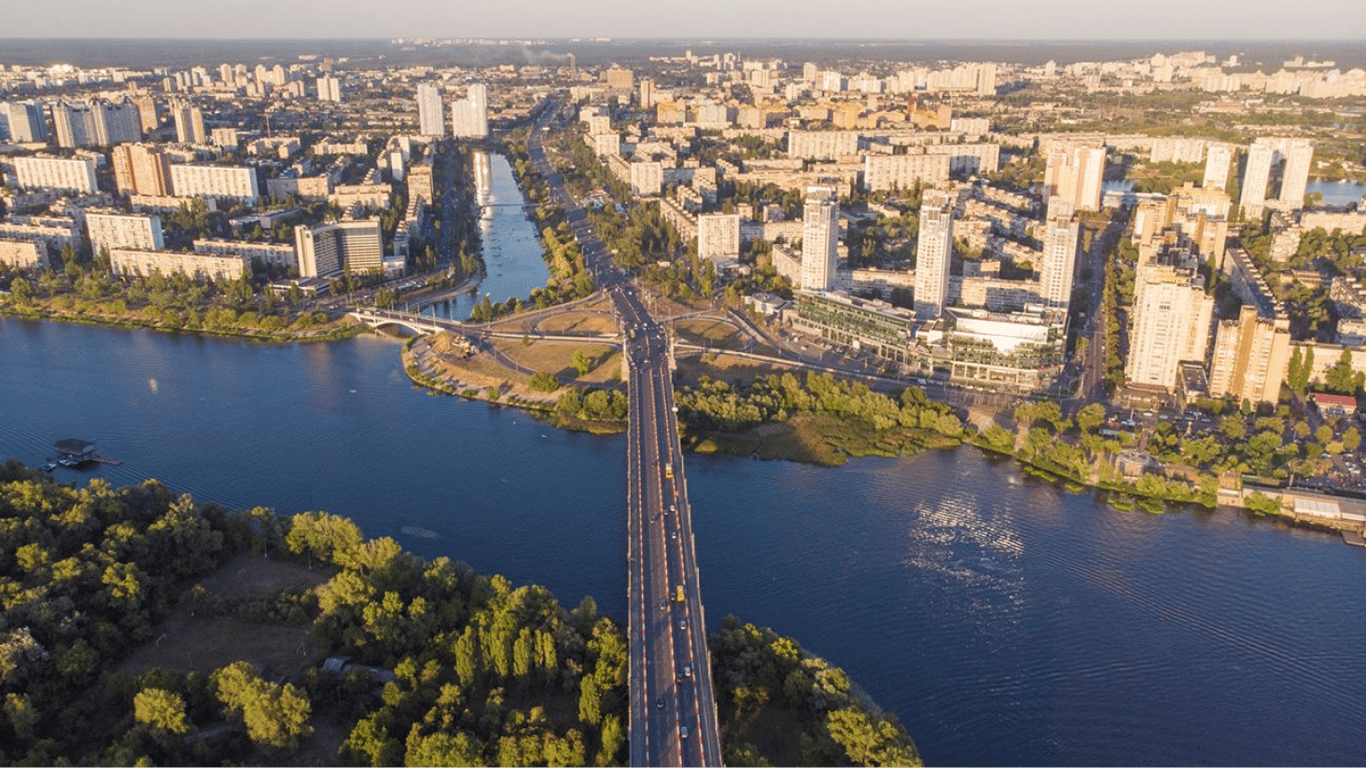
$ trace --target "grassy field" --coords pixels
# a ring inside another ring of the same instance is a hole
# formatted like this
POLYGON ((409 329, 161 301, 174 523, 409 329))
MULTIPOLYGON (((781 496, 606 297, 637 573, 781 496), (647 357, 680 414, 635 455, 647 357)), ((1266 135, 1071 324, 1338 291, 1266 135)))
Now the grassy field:
POLYGON ((530 345, 515 340, 497 339, 492 341, 500 351, 517 364, 534 371, 544 371, 553 373, 563 382, 589 386, 601 386, 614 384, 620 379, 621 363, 621 352, 617 346, 590 342, 576 343, 545 341, 533 341, 530 345), (589 359, 593 366, 587 374, 580 377, 571 364, 576 351, 582 351, 589 359))
POLYGON ((549 334, 571 335, 580 334, 615 334, 620 330, 615 319, 610 313, 583 311, 575 311, 545 318, 536 325, 538 331, 549 334))
POLYGON ((678 339, 695 344, 734 349, 741 348, 746 337, 730 323, 710 318, 691 318, 672 324, 678 339))

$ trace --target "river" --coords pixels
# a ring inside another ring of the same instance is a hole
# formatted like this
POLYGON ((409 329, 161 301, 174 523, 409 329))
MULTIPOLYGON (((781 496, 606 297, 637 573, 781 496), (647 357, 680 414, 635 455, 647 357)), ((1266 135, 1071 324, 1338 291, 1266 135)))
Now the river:
POLYGON ((429 315, 459 320, 467 320, 474 305, 486 296, 493 302, 503 302, 510 298, 527 299, 532 289, 546 285, 548 275, 537 231, 520 206, 524 203, 510 164, 504 155, 475 149, 471 151, 472 174, 476 187, 475 197, 481 208, 480 230, 482 251, 486 269, 483 279, 475 291, 422 307, 420 311, 429 315))
MULTIPOLYGON (((1366 765, 1366 600, 1366 552, 1344 546, 1336 535, 1248 519, 1233 511, 1123 512, 1024 476, 1017 467, 967 448, 904 459, 861 459, 836 469, 723 457, 686 458, 708 627, 731 613, 789 636, 838 665, 908 726, 929 763, 951 765, 1366 765)), ((271 506, 286 514, 322 509, 353 517, 369 536, 392 536, 417 554, 465 560, 481 571, 546 585, 570 608, 590 593, 604 612, 622 619, 626 604, 624 439, 556 431, 514 410, 428 394, 409 385, 400 367, 398 341, 369 336, 329 344, 269 345, 150 332, 0 319, 0 455, 39 465, 59 438, 84 437, 124 465, 55 473, 62 483, 102 477, 121 485, 156 477, 176 489, 231 507, 271 506)), ((535 248, 519 250, 517 270, 541 264, 535 248)))

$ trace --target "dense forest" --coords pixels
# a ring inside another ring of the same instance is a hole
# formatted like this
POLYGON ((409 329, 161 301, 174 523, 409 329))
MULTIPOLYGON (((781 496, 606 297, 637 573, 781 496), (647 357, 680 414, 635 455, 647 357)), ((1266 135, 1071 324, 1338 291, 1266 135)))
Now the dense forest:
MULTIPOLYGON (((155 480, 117 490, 98 478, 78 489, 11 461, 0 467, 0 599, 0 699, 0 763, 132 765, 313 764, 399 765, 618 765, 627 760, 627 644, 623 630, 613 619, 599 615, 591 597, 569 612, 542 586, 514 586, 502 576, 485 577, 446 557, 428 561, 406 552, 391 538, 366 539, 351 520, 319 511, 282 518, 267 508, 233 511, 174 494, 155 480), (253 595, 240 590, 265 575, 284 578, 285 588, 253 595)), ((726 761, 732 764, 907 764, 918 758, 905 729, 858 694, 843 671, 802 651, 796 642, 729 618, 711 642, 726 761)))

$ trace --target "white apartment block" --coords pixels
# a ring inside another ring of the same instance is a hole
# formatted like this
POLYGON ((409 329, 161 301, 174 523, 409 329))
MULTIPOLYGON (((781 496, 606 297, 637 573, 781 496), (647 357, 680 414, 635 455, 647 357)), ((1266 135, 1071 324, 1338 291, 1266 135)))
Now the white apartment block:
POLYGON ((1198 163, 1204 160, 1207 147, 1207 143, 1205 139, 1173 137, 1153 138, 1149 158, 1151 162, 1198 163))
POLYGON ((1283 162, 1281 185, 1276 207, 1292 210, 1302 209, 1309 172, 1312 166, 1313 146, 1310 140, 1301 139, 1263 137, 1256 140, 1249 148, 1239 203, 1246 214, 1257 215, 1266 205, 1273 168, 1279 163, 1283 162))
POLYGON ((1050 307, 1066 310, 1069 304, 1074 281, 1075 266, 1079 242, 1080 222, 1071 215, 1070 205, 1062 204, 1056 207, 1050 206, 1048 217, 1044 224, 1043 251, 1040 260, 1040 293, 1045 303, 1050 307))
POLYGON ((711 260, 719 266, 728 266, 737 262, 740 254, 740 214, 705 214, 697 217, 698 241, 698 256, 711 260))
POLYGON ((481 83, 469 84, 466 98, 452 103, 451 109, 452 123, 452 135, 457 138, 485 138, 489 135, 487 99, 487 86, 481 83))
POLYGON ((951 195, 943 190, 932 189, 924 192, 919 217, 919 234, 915 272, 916 277, 914 295, 915 312, 920 318, 931 319, 940 317, 943 313, 947 298, 953 241, 952 211, 953 203, 951 195))
POLYGON ((604 133, 598 134, 590 135, 588 140, 593 148, 595 153, 598 157, 602 157, 620 154, 621 146, 621 141, 619 136, 615 133, 604 133))
POLYGON ((198 106, 187 102, 178 102, 171 106, 172 117, 176 129, 177 141, 183 143, 200 145, 205 144, 207 140, 202 111, 198 106))
POLYGON ((1175 389, 1180 361, 1204 362, 1213 314, 1213 298, 1205 294, 1203 283, 1194 270, 1155 263, 1143 263, 1138 271, 1129 353, 1125 373, 1129 384, 1175 389))
POLYGON ((41 243, 50 252, 67 246, 78 247, 80 243, 80 227, 73 218, 62 216, 11 216, 7 219, 0 219, 0 239, 41 243))
POLYGON ((316 79, 316 91, 318 100, 335 103, 341 103, 341 97, 340 82, 338 78, 330 76, 323 76, 316 79))
POLYGON ((383 235, 378 220, 350 221, 310 228, 301 226, 295 228, 296 256, 300 277, 324 277, 338 274, 343 271, 351 273, 362 273, 383 268, 383 235))
POLYGON ((426 136, 444 137, 445 133, 444 106, 440 89, 436 85, 425 83, 417 85, 417 99, 419 115, 420 134, 426 136))
POLYGON ((14 269, 34 269, 49 266, 48 250, 44 242, 38 241, 0 239, 0 264, 14 269))
POLYGON ((788 158, 823 160, 833 160, 858 154, 861 134, 856 131, 803 131, 796 130, 788 132, 788 158))
POLYGON ((943 184, 949 180, 952 161, 950 154, 921 154, 898 155, 870 154, 864 156, 863 188, 868 191, 894 190, 909 190, 918 184, 929 185, 943 184))
POLYGON ((116 249, 110 252, 111 271, 117 276, 146 276, 156 272, 164 274, 180 273, 196 279, 215 281, 240 279, 249 268, 249 261, 243 257, 193 253, 128 249, 116 249))
POLYGON ((259 198, 259 192, 256 171, 251 167, 172 164, 170 168, 172 193, 180 197, 202 197, 239 199, 252 204, 259 198))
POLYGON ((1207 148, 1206 161, 1203 179, 1201 184, 1202 188, 1225 190, 1236 152, 1234 145, 1219 143, 1212 143, 1207 148))
POLYGON ((160 218, 156 215, 136 215, 107 212, 86 212, 85 222, 93 253, 97 255, 104 250, 112 251, 116 249, 161 250, 165 248, 160 218))
POLYGON ((588 131, 589 135, 598 135, 612 132, 610 117, 606 115, 596 114, 586 116, 585 121, 588 125, 588 131))
POLYGON ((0 102, 0 123, 4 123, 8 131, 10 142, 25 143, 46 140, 47 133, 41 102, 28 101, 30 102, 0 102))
POLYGON ((1289 319, 1282 313, 1277 312, 1270 316, 1260 313, 1255 305, 1246 304, 1241 308, 1238 318, 1220 322, 1217 328, 1209 375, 1209 394, 1214 397, 1230 395, 1256 403, 1261 402, 1276 403, 1279 399, 1281 386, 1287 373, 1290 356, 1289 319))
POLYGON ((1246 211, 1259 211, 1265 202, 1265 196, 1276 154, 1274 147, 1263 142, 1255 142, 1249 148, 1245 166, 1239 204, 1246 211))
POLYGON ((948 155, 950 159, 949 172, 956 175, 968 175, 993 172, 999 169, 1000 144, 978 143, 976 144, 937 144, 927 145, 924 151, 930 155, 948 155))
POLYGON ((80 194, 95 194, 98 190, 95 159, 87 158, 19 157, 14 160, 16 185, 22 189, 44 189, 73 192, 80 194))
POLYGON ((264 265, 291 269, 297 267, 297 256, 295 247, 290 245, 245 241, 212 239, 214 240, 194 240, 192 246, 193 251, 206 254, 243 257, 249 260, 260 260, 264 265))
POLYGON ((1048 151, 1045 175, 1045 196, 1050 197, 1057 196, 1072 201, 1077 211, 1099 211, 1107 151, 1105 145, 1083 144, 1061 144, 1048 151))
POLYGON ((807 189, 804 205, 802 228, 801 289, 811 291, 828 291, 834 287, 836 279, 839 214, 838 192, 836 188, 828 186, 812 186, 807 189))
POLYGON ((59 146, 66 148, 93 146, 108 146, 119 143, 140 141, 142 137, 142 121, 136 106, 130 102, 109 103, 101 99, 76 104, 61 102, 53 104, 51 109, 59 146))
POLYGON ((636 196, 645 196, 658 195, 662 192, 663 176, 663 169, 660 162, 633 162, 629 164, 630 170, 630 182, 632 194, 636 196))

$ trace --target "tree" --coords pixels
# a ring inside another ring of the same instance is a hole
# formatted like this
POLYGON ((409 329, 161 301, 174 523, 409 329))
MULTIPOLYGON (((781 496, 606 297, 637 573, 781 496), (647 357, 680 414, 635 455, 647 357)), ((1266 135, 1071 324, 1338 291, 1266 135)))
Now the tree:
POLYGON ((218 698, 228 715, 239 717, 246 727, 249 737, 258 744, 270 747, 293 749, 300 738, 313 732, 309 722, 311 707, 310 700, 291 684, 280 685, 262 680, 247 662, 236 662, 213 673, 218 698))
POLYGON ((582 350, 575 350, 571 364, 580 377, 587 375, 592 369, 592 361, 586 356, 582 350))
POLYGON ((1105 418, 1105 410, 1103 406, 1098 403, 1092 403, 1079 410, 1075 416, 1075 421, 1078 428, 1084 432, 1090 432, 1102 424, 1105 418))
POLYGON ((146 725, 155 730, 170 734, 179 735, 187 733, 190 729, 186 720, 185 703, 180 694, 160 688, 146 688, 138 692, 134 699, 134 716, 136 722, 146 725))
POLYGON ((552 392, 559 388, 560 383, 555 375, 544 371, 533 374, 528 385, 535 390, 545 392, 552 392))
POLYGON ((449 766, 481 766, 486 765, 482 747, 478 739, 463 731, 458 731, 454 734, 438 733, 426 737, 420 735, 419 726, 415 724, 409 736, 404 764, 411 768, 449 766))
POLYGON ((1335 394, 1352 395, 1361 388, 1362 376, 1354 371, 1352 364, 1352 351, 1345 348, 1336 364, 1327 370, 1324 375, 1324 387, 1335 394))

